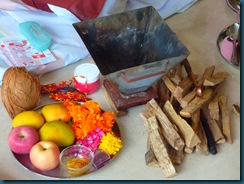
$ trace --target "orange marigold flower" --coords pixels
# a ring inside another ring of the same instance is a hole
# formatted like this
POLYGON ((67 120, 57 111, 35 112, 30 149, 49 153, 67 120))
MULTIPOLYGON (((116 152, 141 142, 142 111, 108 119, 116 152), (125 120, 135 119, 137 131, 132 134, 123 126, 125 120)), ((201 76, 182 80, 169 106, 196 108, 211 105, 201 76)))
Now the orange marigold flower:
POLYGON ((91 101, 87 101, 82 104, 80 104, 66 100, 63 104, 67 109, 72 118, 72 123, 71 127, 74 131, 75 133, 76 139, 81 139, 85 137, 87 133, 88 133, 97 129, 98 128, 105 132, 111 132, 115 121, 115 118, 114 113, 110 112, 105 112, 101 110, 99 105, 97 102, 91 101))

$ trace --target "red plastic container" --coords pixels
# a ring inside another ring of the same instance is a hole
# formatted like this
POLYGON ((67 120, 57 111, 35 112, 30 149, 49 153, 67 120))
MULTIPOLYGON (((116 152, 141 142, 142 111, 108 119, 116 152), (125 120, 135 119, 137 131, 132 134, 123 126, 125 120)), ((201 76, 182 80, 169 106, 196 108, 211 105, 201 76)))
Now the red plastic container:
POLYGON ((88 63, 84 63, 76 67, 74 71, 74 87, 79 91, 86 94, 91 94, 98 90, 98 89, 100 86, 100 74, 99 70, 95 64, 88 63))

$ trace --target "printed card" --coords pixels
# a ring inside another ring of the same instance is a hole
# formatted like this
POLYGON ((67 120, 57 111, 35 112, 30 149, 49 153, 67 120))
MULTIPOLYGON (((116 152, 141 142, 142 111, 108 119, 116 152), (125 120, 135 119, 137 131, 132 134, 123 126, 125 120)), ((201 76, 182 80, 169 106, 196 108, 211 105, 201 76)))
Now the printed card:
POLYGON ((5 62, 10 66, 25 66, 23 67, 32 66, 43 65, 47 64, 56 60, 56 59, 48 49, 44 51, 41 52, 36 50, 26 39, 5 39, 1 42, 0 46, 1 50, 0 55, 5 62))

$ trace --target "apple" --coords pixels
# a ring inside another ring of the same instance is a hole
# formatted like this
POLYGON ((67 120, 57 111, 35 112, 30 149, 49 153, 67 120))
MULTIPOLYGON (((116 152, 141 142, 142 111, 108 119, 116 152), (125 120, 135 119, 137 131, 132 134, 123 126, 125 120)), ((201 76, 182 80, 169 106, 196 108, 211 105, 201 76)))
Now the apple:
POLYGON ((42 171, 47 171, 51 170, 55 168, 59 165, 59 158, 60 152, 59 148, 56 143, 55 143, 51 141, 40 141, 31 148, 29 155, 30 160, 33 165, 38 169, 42 171))
POLYGON ((19 126, 14 128, 9 132, 8 139, 8 144, 11 150, 16 153, 19 154, 28 154, 33 146, 38 142, 39 142, 39 135, 37 131, 32 127, 28 126, 19 126))

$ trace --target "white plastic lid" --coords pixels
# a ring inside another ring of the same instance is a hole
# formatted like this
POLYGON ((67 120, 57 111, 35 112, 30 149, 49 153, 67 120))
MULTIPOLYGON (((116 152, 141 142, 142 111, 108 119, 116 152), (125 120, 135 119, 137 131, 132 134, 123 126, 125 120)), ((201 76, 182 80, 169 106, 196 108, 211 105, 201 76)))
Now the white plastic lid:
POLYGON ((98 80, 99 78, 100 73, 98 68, 95 64, 89 63, 86 63, 79 65, 75 68, 74 73, 75 78, 78 82, 83 83, 92 83, 98 80))

